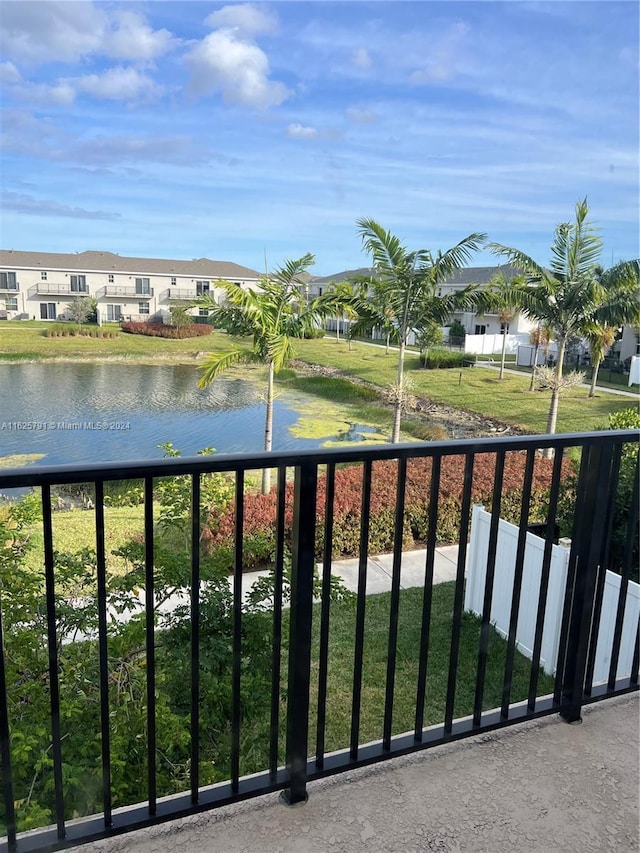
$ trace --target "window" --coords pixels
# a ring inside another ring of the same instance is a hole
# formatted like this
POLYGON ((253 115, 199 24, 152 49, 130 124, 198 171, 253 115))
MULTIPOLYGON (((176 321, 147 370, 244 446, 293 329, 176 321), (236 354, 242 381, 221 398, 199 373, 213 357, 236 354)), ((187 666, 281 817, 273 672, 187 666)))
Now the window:
POLYGON ((500 334, 509 334, 509 323, 501 323, 500 326, 500 334))
POLYGON ((177 278, 175 277, 171 277, 170 283, 173 287, 174 286, 177 284, 177 278))
POLYGON ((14 297, 7 297, 5 301, 5 307, 7 311, 18 311, 18 300, 17 296, 14 297))
POLYGON ((108 274, 108 283, 114 283, 114 275, 112 274, 108 274))
POLYGON ((0 272, 0 289, 7 290, 18 290, 17 281, 15 272, 0 272))
POLYGON ((138 313, 142 315, 144 314, 148 315, 150 312, 150 306, 149 302, 141 302, 139 303, 138 304, 138 313))
POLYGON ((318 296, 322 296, 323 292, 323 288, 321 287, 319 287, 318 290, 318 296))
POLYGON ((56 320, 56 303, 40 303, 40 319, 45 320, 56 320))
POLYGON ((150 295, 151 291, 149 278, 135 278, 135 286, 136 294, 150 295))
POLYGON ((84 293, 88 292, 85 275, 70 275, 70 286, 71 292, 75 292, 84 293))
POLYGON ((199 311, 199 316, 202 317, 207 317, 209 316, 209 312, 208 310, 204 308, 200 308, 199 311))
POLYGON ((47 279, 47 271, 41 271, 40 276, 40 277, 42 281, 46 281, 47 279))
POLYGON ((486 325, 476 324, 475 326, 475 330, 474 334, 477 335, 482 335, 486 334, 486 325))
POLYGON ((196 291, 197 295, 202 295, 210 293, 210 281, 206 281, 196 281, 196 291))
POLYGON ((106 318, 107 322, 119 322, 122 318, 121 305, 106 304, 106 318))

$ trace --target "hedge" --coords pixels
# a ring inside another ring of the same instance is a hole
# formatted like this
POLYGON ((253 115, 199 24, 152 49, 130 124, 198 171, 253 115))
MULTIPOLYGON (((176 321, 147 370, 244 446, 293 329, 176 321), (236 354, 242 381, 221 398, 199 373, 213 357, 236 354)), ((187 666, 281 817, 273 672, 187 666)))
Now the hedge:
MULTIPOLYGON (((363 470, 361 465, 352 465, 335 471, 332 554, 334 558, 358 556, 359 552, 363 470)), ((276 491, 266 495, 250 493, 244 497, 243 561, 245 570, 272 563, 275 549, 276 491)), ((368 548, 371 554, 390 552, 393 548, 397 474, 397 464, 391 461, 373 462, 372 471, 368 548)), ((431 459, 410 460, 407 467, 403 538, 403 549, 421 546, 428 537, 431 459)), ((436 531, 438 545, 458 542, 462 502, 465 460, 463 456, 453 456, 442 459, 436 531)), ((228 567, 233 565, 233 547, 235 509, 234 504, 223 514, 210 513, 202 537, 209 554, 228 567)), ((526 454, 512 451, 506 455, 502 492, 501 517, 519 523, 526 454)), ((546 518, 546 504, 551 480, 553 460, 539 458, 535 462, 529 523, 540 522, 546 518)), ((479 454, 475 461, 472 488, 472 503, 491 504, 495 462, 495 454, 479 454)), ((322 473, 318 479, 316 511, 316 558, 320 560, 323 549, 326 476, 322 473)), ((285 497, 285 530, 291 531, 293 518, 293 483, 287 483, 285 497)), ((563 480, 569 473, 569 465, 563 465, 563 480)))
POLYGON ((181 339, 207 335, 211 334, 213 330, 212 326, 203 324, 189 324, 178 326, 160 323, 134 322, 123 322, 120 327, 123 332, 151 336, 174 339, 181 339))
POLYGON ((471 359, 475 361, 475 357, 468 354, 454 351, 438 349, 429 349, 426 355, 421 354, 420 359, 421 366, 427 369, 448 369, 461 367, 471 359))

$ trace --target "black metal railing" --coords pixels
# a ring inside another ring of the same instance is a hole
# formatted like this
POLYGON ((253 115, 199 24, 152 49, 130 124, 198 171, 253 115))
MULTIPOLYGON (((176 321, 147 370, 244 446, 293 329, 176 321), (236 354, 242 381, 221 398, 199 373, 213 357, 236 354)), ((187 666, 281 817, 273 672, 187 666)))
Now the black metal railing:
POLYGON ((62 466, 0 471, 0 491, 32 489, 40 495, 44 590, 42 650, 46 660, 41 689, 47 700, 48 748, 32 756, 17 728, 19 681, 10 686, 11 631, 23 629, 27 614, 10 625, 3 616, 13 603, 8 567, 17 554, 6 534, 0 604, 0 744, 6 836, 0 848, 12 852, 59 849, 278 790, 290 804, 305 800, 310 780, 555 712, 568 721, 579 720, 582 704, 638 688, 638 628, 630 672, 618 673, 626 598, 633 571, 638 522, 637 435, 629 430, 598 433, 390 445, 383 447, 172 459, 139 463, 62 466), (63 486, 79 484, 92 495, 96 595, 95 638, 85 652, 94 656, 99 704, 93 735, 99 740, 97 807, 80 820, 66 794, 72 769, 65 763, 66 711, 59 687, 66 636, 61 614, 67 593, 59 578, 62 564, 56 541, 55 493, 63 486), (143 589, 144 733, 146 779, 139 780, 145 803, 114 803, 113 725, 110 704, 110 650, 116 621, 110 604, 105 495, 112 481, 142 481, 141 585, 143 589), (184 590, 190 663, 184 713, 188 744, 181 789, 158 788, 159 760, 169 748, 159 727, 158 561, 156 488, 165 478, 188 478, 190 497, 184 590), (231 590, 228 662, 231 688, 228 725, 229 772, 226 781, 203 785, 203 685, 211 676, 202 647, 204 634, 216 628, 203 622, 204 571, 203 528, 219 530, 223 514, 231 523, 228 545, 231 590), (247 709, 243 686, 250 673, 243 655, 247 618, 245 604, 250 499, 270 510, 272 584, 263 617, 269 621, 271 666, 261 769, 246 776, 242 735, 247 709), (348 530, 358 559, 348 735, 335 749, 326 726, 333 700, 329 687, 332 629, 332 561, 344 548, 348 530), (369 557, 380 541, 389 541, 392 552, 379 735, 375 739, 363 727, 365 692, 369 557), (411 725, 398 718, 399 648, 403 640, 403 553, 411 534, 426 547, 411 725), (527 691, 512 695, 527 534, 535 503, 547 527, 527 691), (483 600, 473 672, 459 671, 467 620, 463 602, 472 503, 480 499, 492 508, 483 600), (489 706, 487 668, 496 645, 490 614, 498 561, 498 518, 509 513, 518 527, 511 609, 497 700, 489 706), (571 545, 555 681, 541 693, 541 655, 554 533, 559 520, 570 529, 571 545), (622 541, 614 567, 621 576, 607 682, 594 684, 594 662, 606 568, 612 563, 613 543, 622 541), (442 540, 459 544, 450 605, 450 633, 445 649, 435 647, 432 615, 437 547, 442 540), (39 818, 49 826, 32 832, 22 793, 16 790, 18 776, 33 779, 48 773, 49 811, 39 818), (217 515, 215 506, 203 515, 203 481, 210 474, 222 475, 232 484, 233 498, 217 515), (432 667, 444 659, 442 714, 438 722, 424 718, 432 667), (250 498, 255 471, 267 467, 277 470, 277 483, 270 498, 250 498), (471 704, 461 716, 456 704, 463 680, 473 683, 471 704), (632 491, 627 507, 618 506, 624 476, 632 491), (345 510, 345 477, 350 477, 350 507, 345 510), (415 519, 419 502, 425 512, 420 525, 415 519), (289 599, 283 594, 289 577, 289 599))

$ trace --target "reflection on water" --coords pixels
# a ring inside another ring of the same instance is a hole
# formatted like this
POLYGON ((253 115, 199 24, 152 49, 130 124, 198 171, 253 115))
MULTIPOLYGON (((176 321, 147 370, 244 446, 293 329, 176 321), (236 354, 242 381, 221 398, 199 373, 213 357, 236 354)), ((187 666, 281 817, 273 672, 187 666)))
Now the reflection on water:
MULTIPOLYGON (((87 363, 40 363, 0 364, 0 458, 12 454, 45 454, 38 464, 104 461, 126 461, 161 458, 163 454, 157 445, 170 441, 186 455, 193 455, 202 447, 213 446, 219 452, 256 452, 263 448, 265 411, 262 385, 229 375, 220 377, 206 390, 197 389, 198 370, 195 365, 147 365, 108 362, 103 364, 87 363)), ((298 419, 297 405, 304 405, 310 398, 285 392, 278 396, 274 404, 274 450, 319 446, 327 441, 363 441, 373 428, 353 423, 346 434, 336 426, 335 434, 311 439, 292 437, 290 429, 298 419)))

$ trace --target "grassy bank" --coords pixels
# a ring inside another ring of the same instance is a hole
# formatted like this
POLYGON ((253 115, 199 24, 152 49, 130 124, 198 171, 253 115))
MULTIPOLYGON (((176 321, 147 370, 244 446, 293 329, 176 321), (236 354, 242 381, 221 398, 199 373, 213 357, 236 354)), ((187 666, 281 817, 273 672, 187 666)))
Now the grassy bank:
MULTIPOLYGON (((0 362, 30 359, 134 359, 142 362, 191 361, 208 352, 224 353, 239 346, 250 347, 250 340, 240 341, 216 330, 209 336, 183 340, 171 340, 120 333, 115 339, 74 338, 46 338, 41 335, 47 323, 29 322, 0 325, 0 362)), ((424 370, 419 367, 417 355, 412 353, 407 356, 407 371, 413 382, 413 392, 416 396, 506 422, 532 434, 545 432, 549 392, 529 392, 529 375, 508 375, 500 381, 496 372, 476 367, 446 370, 424 370)), ((302 361, 335 369, 346 379, 356 377, 383 389, 396 381, 397 353, 362 343, 354 343, 350 350, 346 342, 326 338, 318 340, 301 340, 296 342, 297 357, 302 361)), ((609 414, 632 405, 631 399, 602 393, 589 400, 587 388, 577 387, 562 393, 558 423, 558 433, 606 428, 609 414)), ((341 399, 359 407, 362 423, 373 423, 386 432, 391 422, 391 416, 371 391, 332 383, 319 377, 297 377, 289 371, 280 374, 278 382, 288 387, 316 395, 320 399, 341 399)), ((429 434, 419 434, 414 430, 416 437, 429 438, 429 434)))
MULTIPOLYGON (((427 398, 439 403, 473 412, 511 424, 531 433, 544 433, 549 403, 549 392, 528 392, 529 377, 509 374, 501 381, 496 371, 490 371, 479 367, 445 370, 424 370, 419 367, 417 355, 409 355, 406 362, 407 370, 413 384, 412 391, 416 396, 427 398)), ((320 364, 338 370, 343 376, 354 376, 383 387, 396 381, 397 353, 386 354, 383 349, 362 344, 353 346, 350 352, 346 344, 325 339, 318 341, 299 341, 296 346, 298 358, 304 362, 320 364)), ((632 399, 604 394, 588 399, 588 388, 576 387, 563 392, 560 404, 557 432, 587 431, 606 427, 609 414, 632 405, 632 399)))

